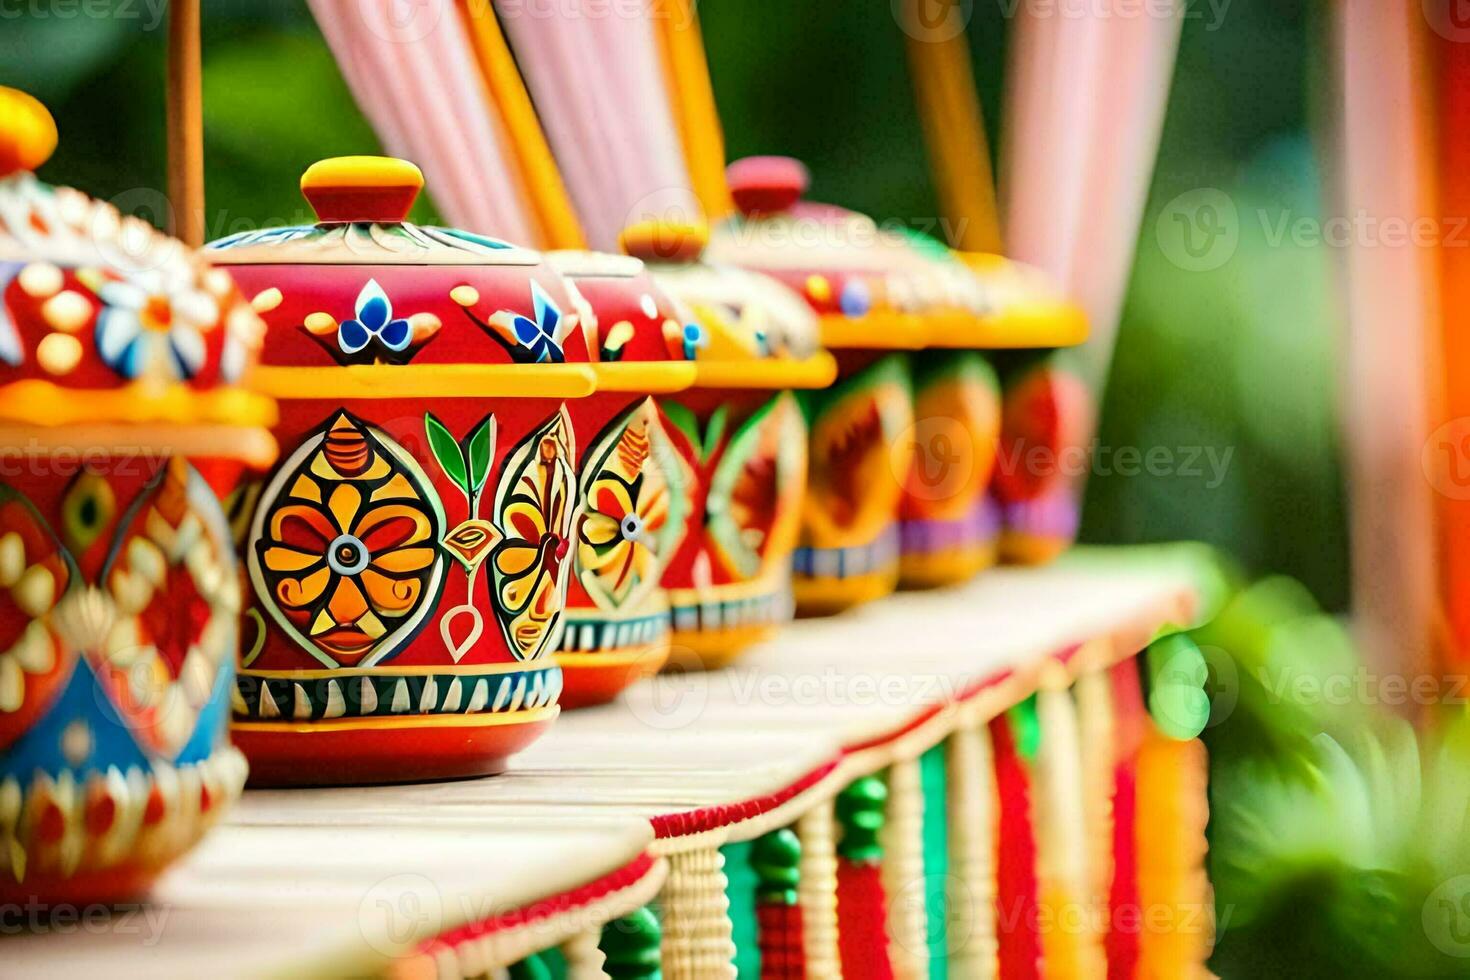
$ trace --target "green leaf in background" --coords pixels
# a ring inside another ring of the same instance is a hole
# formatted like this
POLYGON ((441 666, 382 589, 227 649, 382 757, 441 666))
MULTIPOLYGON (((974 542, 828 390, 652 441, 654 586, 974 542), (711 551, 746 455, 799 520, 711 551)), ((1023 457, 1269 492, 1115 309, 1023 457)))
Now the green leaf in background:
POLYGON ((1194 739, 1204 730, 1210 715, 1210 701, 1204 690, 1208 677, 1206 662, 1200 648, 1187 633, 1174 633, 1158 639, 1148 647, 1147 662, 1151 679, 1148 701, 1149 709, 1155 723, 1164 734, 1178 740, 1194 739))
POLYGON ((453 482, 467 493, 471 492, 466 466, 459 445, 442 422, 430 413, 425 413, 426 433, 432 450, 441 467, 453 482))
POLYGON ((468 462, 469 492, 478 493, 483 487, 488 476, 493 455, 496 432, 496 422, 493 415, 489 415, 476 427, 467 440, 464 456, 468 462))

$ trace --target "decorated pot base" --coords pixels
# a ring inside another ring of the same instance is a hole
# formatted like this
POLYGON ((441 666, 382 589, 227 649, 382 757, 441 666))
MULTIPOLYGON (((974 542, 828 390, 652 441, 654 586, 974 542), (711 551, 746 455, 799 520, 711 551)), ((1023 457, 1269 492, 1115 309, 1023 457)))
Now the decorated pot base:
POLYGON ((114 906, 136 902, 146 897, 167 865, 166 861, 153 866, 131 866, 100 871, 82 872, 72 876, 37 875, 18 885, 11 882, 0 883, 0 903, 10 907, 23 906, 27 908, 61 906, 69 910, 84 906, 101 905, 114 906))
POLYGON ((913 405, 907 357, 878 351, 843 351, 838 358, 844 375, 831 389, 804 394, 810 434, 808 485, 800 542, 792 557, 792 588, 798 616, 826 615, 888 595, 898 587, 900 538, 897 522, 903 491, 913 463, 913 405))
POLYGON ((632 684, 659 671, 669 659, 670 645, 669 620, 667 614, 659 618, 656 628, 643 624, 624 624, 581 622, 569 618, 562 648, 555 656, 556 663, 561 668, 566 680, 560 703, 565 708, 572 709, 606 703, 632 684), (615 638, 625 626, 634 637, 644 632, 652 635, 647 642, 634 642, 619 646, 615 638), (606 644, 599 639, 608 634, 606 644))
POLYGON ((854 607, 886 597, 897 590, 899 575, 899 567, 895 564, 889 568, 875 572, 843 579, 793 577, 792 589, 797 617, 803 618, 833 615, 854 607))
POLYGON ((1075 542, 1080 516, 1080 504, 1071 485, 1062 484, 1037 499, 1006 505, 1003 513, 1004 527, 1000 540, 1000 558, 1007 563, 1029 565, 1045 564, 1057 558, 1075 542))
POLYGON ((545 662, 518 665, 276 672, 244 671, 237 679, 234 694, 233 740, 251 758, 251 786, 349 783, 379 783, 487 775, 505 770, 505 757, 530 743, 557 714, 563 675, 553 663, 545 662))
POLYGON ((797 615, 803 617, 831 615, 851 607, 886 597, 897 589, 900 571, 900 542, 898 526, 894 523, 869 544, 835 548, 798 547, 793 558, 792 590, 797 615))
POLYGON ((765 576, 753 582, 731 583, 703 588, 670 590, 674 626, 669 663, 686 670, 718 669, 737 659, 747 648, 772 638, 781 625, 790 621, 793 614, 793 604, 784 577, 778 583, 765 576))
POLYGON ((1000 555, 997 543, 931 553, 907 553, 901 558, 899 588, 909 590, 935 589, 963 583, 996 564, 1000 555))
POLYGON ((251 759, 250 785, 257 787, 356 785, 492 776, 505 771, 509 757, 537 740, 560 713, 557 704, 482 717, 443 715, 395 720, 353 719, 300 724, 235 723, 232 730, 234 740, 251 759))
POLYGON ((999 557, 999 510, 987 498, 974 508, 972 514, 959 520, 912 519, 901 522, 900 588, 908 589, 936 588, 961 583, 995 564, 999 557))
POLYGON ((11 777, 0 783, 0 836, 10 841, 0 870, 0 904, 54 905, 118 904, 142 899, 165 868, 193 847, 238 798, 245 780, 245 758, 235 748, 223 747, 203 762, 175 767, 158 764, 150 771, 134 768, 95 774, 80 782, 38 775, 27 788, 11 777))

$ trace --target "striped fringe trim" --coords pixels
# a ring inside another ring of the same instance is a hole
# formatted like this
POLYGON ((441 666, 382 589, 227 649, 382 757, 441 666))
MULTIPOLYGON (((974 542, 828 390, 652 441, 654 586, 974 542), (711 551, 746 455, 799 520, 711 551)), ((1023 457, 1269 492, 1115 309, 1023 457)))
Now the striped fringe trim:
POLYGON ((800 881, 798 891, 803 921, 803 942, 808 976, 842 980, 838 946, 836 826, 833 800, 826 800, 816 805, 798 820, 796 828, 801 845, 800 881))
POLYGON ((717 847, 710 846, 687 852, 668 855, 669 873, 660 902, 663 913, 662 963, 665 980, 733 980, 736 975, 733 963, 736 953, 730 916, 723 856, 717 847))
POLYGON ((1106 973, 1105 956, 1087 897, 1091 882, 1081 750, 1076 709, 1064 677, 1045 678, 1036 705, 1042 734, 1037 763, 1038 869, 1042 938, 1047 980, 1066 980, 1101 977, 1106 973))
POLYGON ((1164 977, 1191 980, 1208 976, 1205 964, 1214 940, 1213 901, 1205 867, 1207 810, 1207 753, 1200 740, 1175 741, 1152 729, 1145 738, 1138 762, 1136 846, 1139 902, 1142 911, 1139 961, 1136 976, 1143 978, 1164 977))
POLYGON ((947 930, 950 946, 949 972, 952 976, 978 980, 994 980, 999 968, 994 912, 997 899, 995 873, 996 824, 998 807, 989 734, 986 726, 966 724, 955 731, 948 743, 949 868, 956 884, 949 901, 947 930))
POLYGON ((896 980, 928 980, 928 943, 923 831, 924 805, 920 763, 914 759, 895 763, 889 770, 889 794, 886 819, 880 838, 883 850, 882 879, 888 902, 889 957, 896 980))

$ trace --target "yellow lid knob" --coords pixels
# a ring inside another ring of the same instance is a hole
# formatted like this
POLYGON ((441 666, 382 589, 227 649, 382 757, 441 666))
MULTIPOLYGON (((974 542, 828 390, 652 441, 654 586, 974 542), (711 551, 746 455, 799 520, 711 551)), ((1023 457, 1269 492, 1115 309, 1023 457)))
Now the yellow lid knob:
POLYGON ((661 262, 694 262, 699 258, 708 242, 708 228, 702 224, 653 220, 647 220, 628 225, 620 235, 620 246, 626 254, 646 261, 661 262))
POLYGON ((17 172, 34 170, 49 159, 57 143, 57 130, 53 119, 47 110, 38 100, 19 90, 0 86, 0 178, 17 172))
POLYGON ((321 224, 354 222, 396 223, 405 220, 424 183, 422 172, 411 162, 396 158, 373 156, 348 156, 325 159, 314 163, 303 174, 300 185, 302 192, 314 209, 321 224))

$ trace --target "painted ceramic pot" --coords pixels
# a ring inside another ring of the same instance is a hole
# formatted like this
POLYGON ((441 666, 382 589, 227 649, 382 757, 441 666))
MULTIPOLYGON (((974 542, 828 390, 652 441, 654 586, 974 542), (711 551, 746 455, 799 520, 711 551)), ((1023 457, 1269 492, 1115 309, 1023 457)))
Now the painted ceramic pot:
POLYGON ((998 508, 987 492, 996 458, 1001 422, 1001 398, 998 377, 984 356, 974 351, 926 351, 913 356, 914 459, 900 505, 900 580, 905 588, 928 588, 965 581, 996 561, 1000 527, 998 508))
POLYGON ((709 248, 713 258, 771 275, 801 295, 818 318, 822 343, 836 352, 841 376, 831 389, 804 395, 802 403, 810 431, 810 470, 799 546, 794 556, 793 589, 799 614, 826 614, 889 594, 899 582, 899 508, 913 463, 913 407, 905 351, 925 347, 938 326, 975 318, 984 297, 952 287, 967 277, 948 266, 939 271, 901 235, 881 229, 870 219, 839 208, 803 201, 809 178, 804 167, 793 159, 765 157, 738 161, 729 170, 730 187, 741 215, 716 229, 709 248))
POLYGON ((1010 353, 999 360, 1003 390, 1003 419, 992 488, 1001 521, 1000 551, 1003 561, 1037 565, 1055 559, 1075 541, 1079 523, 1081 494, 1091 459, 1089 440, 1094 428, 1094 397, 1071 363, 1067 352, 1029 351, 1010 353))
POLYGON ((672 627, 669 600, 661 580, 686 530, 693 479, 676 451, 655 398, 686 390, 695 380, 693 357, 701 338, 690 316, 658 286, 640 261, 629 256, 584 252, 556 252, 548 255, 578 302, 598 391, 575 405, 574 418, 585 445, 578 479, 583 508, 576 525, 564 632, 555 658, 563 673, 562 705, 571 708, 607 702, 635 681, 658 671, 668 659, 672 627))
POLYGON ((403 221, 423 181, 416 167, 396 159, 357 157, 322 161, 304 174, 301 188, 321 219, 317 225, 238 234, 211 247, 218 262, 229 265, 266 319, 269 334, 255 384, 280 400, 281 460, 252 501, 243 551, 252 589, 244 622, 233 734, 261 784, 379 782, 468 776, 501 771, 508 756, 537 737, 556 716, 563 677, 553 655, 561 644, 578 506, 578 439, 570 406, 595 390, 577 306, 559 274, 538 254, 463 231, 415 226, 403 221))
POLYGON ((645 260, 656 281, 692 312, 690 353, 698 369, 693 388, 661 401, 664 425, 692 491, 683 534, 664 576, 673 613, 672 661, 684 668, 723 667, 754 643, 770 637, 791 615, 790 568, 805 498, 807 434, 805 419, 792 389, 821 388, 836 377, 836 361, 818 347, 815 317, 801 299, 771 277, 701 261, 708 234, 703 228, 645 223, 624 231, 623 248, 645 260))
POLYGON ((978 315, 967 320, 945 316, 928 338, 932 350, 914 357, 915 415, 914 462, 901 507, 901 584, 908 588, 927 588, 963 582, 994 562, 1004 546, 1014 560, 1022 555, 1038 560, 1070 544, 1076 528, 1075 480, 1063 491, 1021 477, 1039 452, 1054 466, 1061 451, 1054 438, 1083 438, 1090 402, 1067 397, 1073 389, 1043 383, 1040 398, 1030 380, 1005 412, 1012 434, 1004 454, 997 453, 1001 422, 1001 386, 989 361, 1000 363, 1015 383, 1027 377, 1045 348, 1074 345, 1086 339, 1087 323, 1082 309, 1062 298, 1036 270, 996 255, 952 252, 938 241, 910 233, 906 244, 929 259, 936 290, 960 298, 978 315), (1013 506, 1004 507, 985 489, 994 472, 997 486, 1013 506), (974 347, 1007 349, 982 356, 974 347), (1058 406, 1070 415, 1065 421, 1051 412, 1058 406), (1002 532, 1008 518, 1019 533, 1002 532), (1043 436, 1038 450, 1029 434, 1043 436))
POLYGON ((0 474, 0 903, 117 902, 140 897, 164 868, 195 844, 237 797, 245 780, 245 759, 225 741, 242 597, 234 550, 219 495, 230 491, 245 466, 267 466, 274 457, 270 401, 235 387, 253 361, 264 329, 227 273, 210 267, 183 245, 77 191, 41 185, 29 172, 49 155, 56 133, 44 108, 20 93, 0 88, 0 444, 5 447, 0 474))

